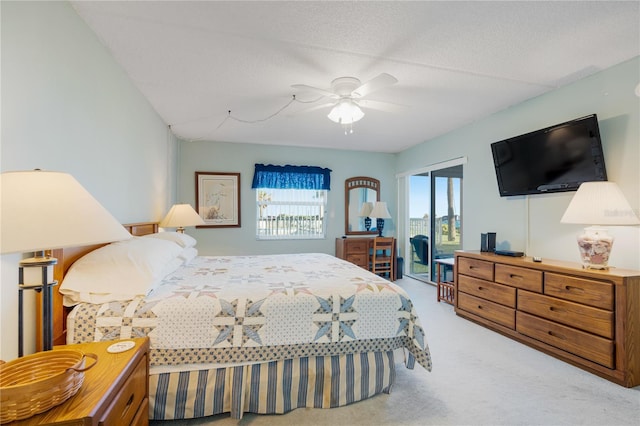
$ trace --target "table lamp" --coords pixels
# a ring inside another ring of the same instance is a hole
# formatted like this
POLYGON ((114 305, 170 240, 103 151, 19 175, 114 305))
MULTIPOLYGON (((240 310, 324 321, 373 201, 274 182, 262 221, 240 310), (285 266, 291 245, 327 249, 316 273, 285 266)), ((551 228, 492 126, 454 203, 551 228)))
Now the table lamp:
POLYGON ((159 224, 160 227, 167 228, 171 228, 175 227, 177 232, 184 233, 184 227, 189 226, 205 225, 205 222, 191 206, 190 204, 175 204, 159 224))
POLYGON ((390 219, 391 216, 387 208, 386 202, 377 201, 375 204, 372 211, 371 210, 370 216, 376 218, 376 224, 379 236, 382 237, 382 233, 384 225, 384 219, 390 219))
POLYGON ((19 345, 18 349, 19 356, 23 356, 23 325, 22 294, 23 290, 34 290, 42 293, 42 350, 50 350, 53 345, 52 300, 52 287, 58 284, 53 279, 53 266, 58 262, 46 250, 111 242, 131 238, 131 234, 92 196, 70 175, 65 173, 36 170, 32 171, 8 172, 0 173, 0 221, 1 225, 0 242, 0 254, 34 252, 34 257, 22 260, 19 265, 18 283, 19 297, 19 345))
POLYGON ((581 184, 561 219, 561 223, 569 223, 593 225, 585 228, 583 232, 577 238, 580 253, 584 269, 607 269, 613 242, 613 238, 602 225, 639 225, 640 221, 630 206, 624 195, 616 183, 607 181, 598 181, 596 182, 585 182, 581 184))
POLYGON ((370 202, 363 202, 361 209, 359 213, 359 217, 363 217, 364 219, 364 223, 366 231, 369 231, 371 227, 371 219, 370 215, 373 208, 373 204, 370 202))

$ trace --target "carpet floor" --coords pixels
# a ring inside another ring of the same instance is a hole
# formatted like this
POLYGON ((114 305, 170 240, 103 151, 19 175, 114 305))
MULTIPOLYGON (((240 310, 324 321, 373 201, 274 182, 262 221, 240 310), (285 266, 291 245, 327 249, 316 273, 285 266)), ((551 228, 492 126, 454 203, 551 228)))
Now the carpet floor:
POLYGON ((198 419, 175 421, 151 421, 151 426, 241 425, 512 425, 640 425, 640 386, 630 389, 615 384, 456 316, 451 305, 437 302, 434 286, 406 277, 395 282, 409 292, 426 333, 433 361, 433 371, 429 373, 418 365, 412 370, 407 370, 402 363, 398 363, 396 382, 390 395, 384 394, 344 407, 329 409, 297 409, 282 415, 267 415, 245 414, 242 420, 231 419, 227 414, 198 419))

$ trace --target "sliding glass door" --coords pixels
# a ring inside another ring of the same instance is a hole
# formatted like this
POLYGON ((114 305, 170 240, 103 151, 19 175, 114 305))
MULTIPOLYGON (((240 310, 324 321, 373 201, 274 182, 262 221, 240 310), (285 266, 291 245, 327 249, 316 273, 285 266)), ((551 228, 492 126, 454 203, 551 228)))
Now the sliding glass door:
POLYGON ((435 260, 445 258, 453 258, 455 250, 462 249, 462 231, 461 226, 462 220, 461 201, 462 179, 462 165, 431 171, 431 211, 432 215, 431 226, 431 276, 435 278, 436 268, 435 260))
MULTIPOLYGON (((436 281, 436 259, 450 258, 454 257, 454 251, 462 248, 462 194, 463 164, 462 160, 445 163, 439 167, 435 166, 426 170, 407 175, 408 181, 407 191, 408 221, 406 228, 408 242, 406 251, 408 262, 406 273, 414 278, 426 281, 436 281)), ((444 266, 440 269, 442 274, 449 278, 453 271, 450 266, 444 266)))
POLYGON ((410 247, 411 248, 408 269, 408 274, 419 279, 428 280, 430 276, 429 236, 431 233, 430 215, 431 209, 431 185, 429 173, 410 176, 409 181, 409 222, 408 226, 410 247))

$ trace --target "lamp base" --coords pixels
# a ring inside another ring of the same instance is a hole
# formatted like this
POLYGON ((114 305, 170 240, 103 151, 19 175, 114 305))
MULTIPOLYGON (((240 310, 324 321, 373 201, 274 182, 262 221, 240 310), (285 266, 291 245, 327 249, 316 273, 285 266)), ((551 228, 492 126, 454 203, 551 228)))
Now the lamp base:
POLYGON ((366 231, 370 231, 371 227, 371 225, 372 221, 370 217, 365 217, 364 219, 364 223, 366 231))
POLYGON ((614 239, 608 233, 606 228, 593 226, 584 229, 584 233, 578 236, 577 240, 582 261, 583 267, 587 269, 608 269, 608 263, 614 239))
POLYGON ((376 225, 378 232, 379 237, 382 237, 382 234, 384 226, 384 219, 381 218, 377 218, 376 221, 376 225))

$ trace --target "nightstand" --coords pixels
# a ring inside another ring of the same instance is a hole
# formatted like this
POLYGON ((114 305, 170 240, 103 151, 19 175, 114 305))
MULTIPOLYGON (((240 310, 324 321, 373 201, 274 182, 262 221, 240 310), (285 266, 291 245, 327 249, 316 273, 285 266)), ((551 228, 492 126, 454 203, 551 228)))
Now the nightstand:
POLYGON ((96 365, 85 372, 84 381, 78 393, 63 403, 45 412, 23 420, 11 423, 11 425, 30 425, 53 424, 76 425, 148 425, 148 402, 149 342, 148 338, 131 339, 136 345, 132 348, 120 353, 108 353, 107 348, 115 343, 125 341, 106 341, 54 347, 53 350, 65 348, 79 350, 86 353, 94 353, 99 357, 96 365))
POLYGON ((437 302, 443 301, 450 304, 454 304, 455 286, 452 275, 452 281, 447 281, 447 269, 451 268, 453 270, 455 263, 455 258, 442 258, 440 259, 434 259, 436 266, 437 302))

